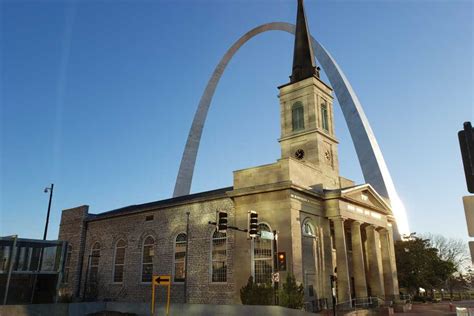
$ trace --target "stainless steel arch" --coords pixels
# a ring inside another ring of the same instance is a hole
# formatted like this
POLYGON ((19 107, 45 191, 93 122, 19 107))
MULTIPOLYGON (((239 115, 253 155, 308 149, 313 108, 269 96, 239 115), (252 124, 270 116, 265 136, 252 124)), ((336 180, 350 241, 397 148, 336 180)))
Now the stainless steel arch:
MULTIPOLYGON (((366 116, 363 111, 362 106, 349 82, 336 62, 328 52, 319 42, 312 38, 313 50, 317 59, 327 76, 339 102, 353 141, 365 181, 373 186, 378 193, 390 199, 397 222, 399 232, 404 234, 409 232, 404 206, 399 198, 380 149, 366 116)), ((274 22, 259 26, 249 31, 233 44, 220 61, 213 73, 200 100, 188 137, 182 158, 174 190, 173 197, 189 194, 199 145, 204 125, 212 98, 218 83, 228 63, 241 46, 256 35, 268 31, 283 31, 293 34, 295 33, 295 24, 280 22, 274 22)))

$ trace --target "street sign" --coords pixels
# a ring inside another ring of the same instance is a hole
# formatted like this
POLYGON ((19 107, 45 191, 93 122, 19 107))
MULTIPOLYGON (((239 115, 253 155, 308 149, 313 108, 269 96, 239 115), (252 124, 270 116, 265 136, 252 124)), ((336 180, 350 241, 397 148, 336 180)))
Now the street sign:
POLYGON ((463 202, 465 214, 469 237, 474 237, 474 195, 470 196, 464 196, 463 198, 463 202))
POLYGON ((171 276, 169 275, 162 275, 160 276, 152 276, 152 299, 151 310, 151 314, 154 315, 155 309, 155 287, 158 286, 166 286, 167 288, 167 298, 166 311, 166 315, 169 315, 170 295, 171 280, 171 276))
POLYGON ((275 282, 280 282, 280 276, 278 272, 276 273, 272 273, 272 281, 275 282))
POLYGON ((163 275, 159 276, 153 276, 153 284, 156 285, 166 286, 170 285, 171 276, 169 275, 163 275))
POLYGON ((274 238, 274 234, 271 232, 265 231, 261 231, 260 234, 261 234, 260 237, 262 239, 266 239, 273 240, 274 238))

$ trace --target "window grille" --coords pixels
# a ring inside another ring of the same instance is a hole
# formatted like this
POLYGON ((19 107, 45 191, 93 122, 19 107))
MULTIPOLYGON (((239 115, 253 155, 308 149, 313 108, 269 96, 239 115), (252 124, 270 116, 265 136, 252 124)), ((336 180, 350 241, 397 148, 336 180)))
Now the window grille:
POLYGON ((144 282, 151 282, 152 278, 153 271, 154 241, 153 237, 149 236, 145 239, 145 240, 143 244, 142 261, 142 272, 141 281, 144 282))
MULTIPOLYGON (((272 278, 271 278, 273 270, 272 245, 272 240, 259 238, 255 238, 253 242, 254 242, 254 251, 253 255, 254 265, 254 281, 257 283, 271 283, 272 278)), ((259 224, 258 230, 259 232, 266 231, 271 232, 270 228, 265 224, 259 224)))
POLYGON ((123 281, 124 274, 125 256, 125 249, 126 245, 125 241, 121 239, 116 243, 115 252, 114 265, 113 278, 113 282, 116 283, 122 283, 123 281))
POLYGON ((328 132, 329 130, 328 111, 328 109, 326 101, 324 101, 321 105, 321 112, 322 128, 326 131, 328 132))
POLYGON ((91 284, 97 283, 98 279, 98 274, 100 255, 100 247, 101 249, 100 243, 96 242, 93 246, 91 251, 90 264, 89 274, 90 278, 89 279, 91 284))
POLYGON ((177 282, 184 282, 185 278, 185 266, 186 252, 186 248, 187 238, 185 233, 181 233, 176 237, 175 243, 175 247, 174 270, 174 281, 177 282))
POLYGON ((310 220, 306 220, 303 225, 303 233, 305 236, 309 236, 314 237, 315 235, 315 230, 313 225, 310 220))
POLYGON ((212 237, 212 247, 211 251, 212 255, 212 282, 227 282, 227 238, 226 233, 219 232, 215 231, 212 237))
POLYGON ((304 129, 304 108, 302 103, 300 102, 296 102, 292 107, 292 125, 293 131, 296 131, 304 129))

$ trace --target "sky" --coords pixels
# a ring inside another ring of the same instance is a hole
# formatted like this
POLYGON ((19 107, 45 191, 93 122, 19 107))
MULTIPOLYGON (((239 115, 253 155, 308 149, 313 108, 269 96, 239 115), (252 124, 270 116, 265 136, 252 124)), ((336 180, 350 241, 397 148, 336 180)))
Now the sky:
MULTIPOLYGON (((296 22, 296 0, 188 0, 120 1, 104 0, 48 1, 0 0, 0 236, 15 234, 25 238, 42 238, 49 196, 42 190, 54 182, 54 191, 48 239, 57 239, 61 210, 85 204, 95 213, 171 197, 182 153, 197 105, 209 78, 220 59, 233 42, 253 27, 270 22, 296 22)), ((464 121, 474 121, 473 78, 473 1, 383 0, 378 1, 340 0, 305 0, 306 12, 311 33, 329 51, 344 71, 359 98, 380 146, 398 192, 406 207, 411 232, 438 234, 468 240, 462 198, 467 193, 457 135, 464 121)), ((280 134, 278 86, 287 83, 291 71, 293 40, 292 35, 282 32, 266 32, 246 43, 230 62, 218 86, 207 117, 193 179, 192 193, 232 186, 232 171, 275 162, 280 156, 279 138, 280 134)), ((360 183, 364 181, 351 138, 339 107, 336 101, 334 106, 341 175, 360 183)))

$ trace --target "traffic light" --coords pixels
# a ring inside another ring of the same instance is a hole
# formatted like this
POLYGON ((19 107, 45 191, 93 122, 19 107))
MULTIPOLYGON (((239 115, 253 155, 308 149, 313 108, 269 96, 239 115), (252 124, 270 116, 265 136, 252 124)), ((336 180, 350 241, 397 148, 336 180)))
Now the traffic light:
POLYGON ((226 232, 228 226, 227 213, 225 212, 218 212, 218 231, 223 233, 227 233, 226 232))
POLYGON ((249 226, 248 230, 249 236, 250 238, 254 238, 257 237, 258 233, 258 213, 254 211, 250 211, 249 214, 249 226))
POLYGON ((286 253, 284 252, 278 252, 277 257, 278 267, 278 271, 286 271, 286 253))
POLYGON ((462 158, 468 191, 471 193, 474 193, 474 130, 472 127, 470 122, 464 122, 464 130, 458 131, 458 136, 461 150, 462 158))

